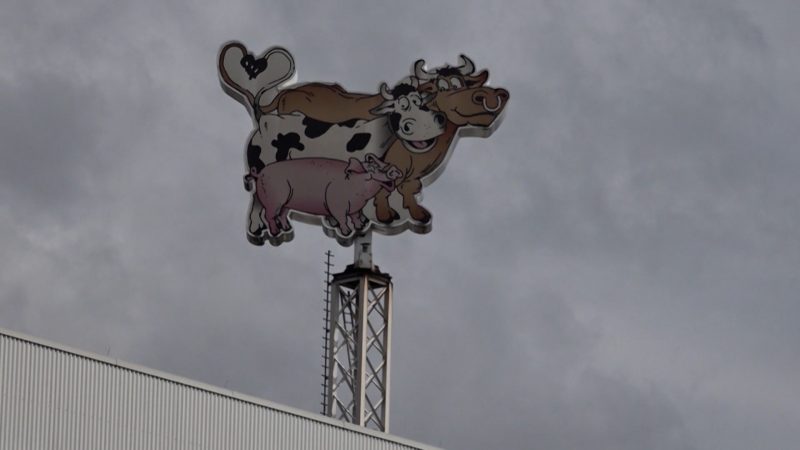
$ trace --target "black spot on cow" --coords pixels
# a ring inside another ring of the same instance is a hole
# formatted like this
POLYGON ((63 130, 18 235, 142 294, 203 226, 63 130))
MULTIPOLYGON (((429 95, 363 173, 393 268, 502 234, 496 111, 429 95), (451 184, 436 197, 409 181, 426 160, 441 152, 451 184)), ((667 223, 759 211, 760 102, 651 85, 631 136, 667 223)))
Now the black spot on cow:
POLYGON ((259 146, 253 145, 248 145, 246 155, 247 159, 248 167, 252 169, 256 169, 256 173, 260 172, 266 165, 260 160, 261 149, 259 146))
POLYGON ((392 131, 396 133, 399 129, 399 122, 401 118, 400 114, 395 112, 395 113, 390 114, 390 123, 392 131))
POLYGON ((306 126, 305 131, 305 135, 309 138, 316 138, 321 136, 326 133, 333 124, 327 122, 319 121, 309 117, 305 117, 301 123, 306 126))
POLYGON ((244 69, 248 75, 250 79, 254 79, 262 72, 267 68, 267 63, 266 59, 262 58, 257 60, 249 53, 240 60, 240 64, 244 69))
POLYGON ((344 127, 353 128, 356 124, 359 119, 355 118, 340 122, 337 124, 344 127))
POLYGON ((292 148, 296 148, 301 151, 306 147, 301 143, 299 134, 293 132, 286 134, 278 133, 277 138, 271 141, 271 145, 277 149, 275 159, 279 161, 287 160, 289 152, 292 148))
POLYGON ((409 84, 405 83, 400 83, 391 90, 391 94, 394 99, 398 99, 400 96, 404 96, 416 91, 416 88, 409 84))
POLYGON ((461 74, 460 70, 456 67, 447 66, 437 69, 436 71, 438 75, 443 77, 454 76, 460 76, 461 74))
POLYGON ((347 152, 353 152, 363 150, 369 142, 371 137, 371 133, 356 133, 348 142, 346 148, 347 152))

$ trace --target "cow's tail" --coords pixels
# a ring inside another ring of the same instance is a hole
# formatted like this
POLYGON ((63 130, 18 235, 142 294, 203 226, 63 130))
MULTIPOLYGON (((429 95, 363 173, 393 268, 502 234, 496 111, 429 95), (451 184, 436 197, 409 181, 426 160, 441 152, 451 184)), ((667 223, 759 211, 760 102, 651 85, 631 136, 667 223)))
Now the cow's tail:
POLYGON ((261 112, 259 105, 260 97, 267 91, 274 88, 294 75, 294 61, 289 52, 277 46, 269 50, 257 60, 249 53, 244 45, 236 41, 225 44, 219 52, 218 61, 218 71, 223 88, 230 94, 246 105, 254 115, 259 116, 261 112), (250 65, 257 61, 263 64, 263 68, 257 72, 253 72, 252 66, 245 67, 245 62, 248 58, 250 65), (265 70, 271 61, 279 67, 278 71, 265 70))
POLYGON ((249 91, 233 80, 226 67, 225 64, 226 57, 228 57, 231 51, 237 51, 243 56, 239 57, 242 58, 248 54, 247 50, 244 45, 238 42, 230 42, 222 47, 219 53, 218 62, 218 69, 220 77, 224 87, 232 89, 246 100, 249 106, 255 106, 255 93, 249 91))

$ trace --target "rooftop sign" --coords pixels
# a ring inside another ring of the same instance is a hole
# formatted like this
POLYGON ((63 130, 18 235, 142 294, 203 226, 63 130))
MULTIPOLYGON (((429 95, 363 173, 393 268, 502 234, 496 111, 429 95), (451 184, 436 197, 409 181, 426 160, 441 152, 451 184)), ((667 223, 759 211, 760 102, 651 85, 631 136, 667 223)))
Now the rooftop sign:
POLYGON ((317 82, 289 85, 295 76, 294 58, 287 50, 276 46, 255 57, 242 43, 229 42, 220 49, 218 60, 219 77, 224 91, 245 106, 252 117, 253 129, 246 144, 244 185, 251 198, 246 231, 250 243, 278 245, 294 237, 290 218, 322 226, 324 233, 344 245, 350 245, 358 234, 371 230, 389 235, 408 230, 423 234, 431 230, 431 213, 419 203, 422 187, 430 185, 443 171, 459 136, 489 137, 500 122, 510 95, 506 89, 487 87, 488 70, 477 71, 469 57, 461 55, 457 65, 426 69, 424 60, 414 62, 411 72, 394 85, 380 84, 376 93, 353 93, 334 83, 317 82))

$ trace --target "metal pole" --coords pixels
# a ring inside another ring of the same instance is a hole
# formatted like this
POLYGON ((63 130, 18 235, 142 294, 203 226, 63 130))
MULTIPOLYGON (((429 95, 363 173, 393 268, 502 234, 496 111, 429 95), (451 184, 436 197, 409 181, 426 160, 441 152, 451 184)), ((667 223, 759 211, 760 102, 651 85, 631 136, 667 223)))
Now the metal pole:
POLYGON ((385 432, 389 429, 389 365, 391 349, 392 281, 389 275, 381 272, 372 262, 371 234, 369 232, 355 239, 354 263, 347 266, 346 271, 334 275, 331 284, 330 319, 328 323, 328 350, 325 409, 328 416, 385 432))
POLYGON ((329 249, 326 253, 325 270, 325 281, 324 316, 323 343, 323 380, 322 384, 323 390, 322 397, 322 414, 330 416, 327 390, 330 384, 328 382, 331 375, 328 364, 329 360, 330 344, 331 334, 329 329, 331 321, 331 269, 333 265, 331 261, 333 254, 329 249))
POLYGON ((355 410, 353 416, 357 425, 365 426, 366 388, 367 345, 368 333, 366 333, 368 323, 368 285, 369 281, 368 276, 359 276, 357 296, 357 328, 356 335, 357 339, 356 354, 354 359, 357 363, 355 381, 355 388, 353 393, 355 410))
POLYGON ((384 384, 383 395, 383 431, 389 434, 390 400, 390 368, 392 317, 393 286, 390 280, 386 287, 387 291, 384 297, 385 325, 383 338, 384 344, 385 359, 383 369, 383 380, 384 384))
POLYGON ((354 266, 357 268, 373 270, 372 255, 372 231, 368 230, 363 234, 356 237, 354 241, 354 266))

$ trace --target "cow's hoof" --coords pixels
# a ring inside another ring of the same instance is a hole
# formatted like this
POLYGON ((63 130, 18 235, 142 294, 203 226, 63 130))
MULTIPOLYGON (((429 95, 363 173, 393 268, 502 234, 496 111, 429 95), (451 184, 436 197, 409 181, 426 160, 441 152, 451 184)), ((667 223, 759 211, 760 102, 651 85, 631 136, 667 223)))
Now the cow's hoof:
POLYGON ((409 210, 410 215, 412 219, 418 222, 424 223, 428 223, 431 219, 431 215, 428 211, 423 208, 413 210, 409 210))
POLYGON ((257 235, 253 235, 248 233, 247 236, 247 240, 252 244, 258 246, 263 246, 265 243, 265 239, 261 236, 257 235))
POLYGON ((248 229, 248 234, 251 235, 258 237, 264 235, 266 230, 266 226, 264 225, 257 225, 254 230, 251 228, 248 229))
POLYGON ((376 218, 381 222, 385 224, 389 224, 396 220, 400 218, 399 213, 390 207, 388 211, 376 211, 376 218))

